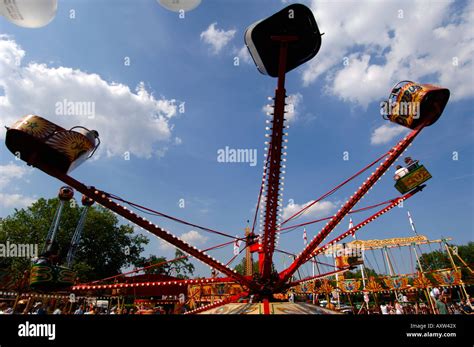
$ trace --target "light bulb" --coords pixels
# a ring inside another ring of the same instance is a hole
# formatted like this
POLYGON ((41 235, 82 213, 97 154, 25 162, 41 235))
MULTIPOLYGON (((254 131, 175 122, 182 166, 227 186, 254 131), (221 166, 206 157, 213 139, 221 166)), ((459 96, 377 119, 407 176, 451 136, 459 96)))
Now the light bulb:
POLYGON ((14 1, 0 1, 0 14, 12 23, 18 26, 28 28, 39 28, 45 26, 51 22, 55 16, 57 11, 57 0, 18 0, 14 1))
POLYGON ((194 9, 200 5, 201 1, 202 0, 158 0, 159 4, 163 6, 165 8, 171 11, 178 12, 181 10, 188 11, 190 11, 194 9))

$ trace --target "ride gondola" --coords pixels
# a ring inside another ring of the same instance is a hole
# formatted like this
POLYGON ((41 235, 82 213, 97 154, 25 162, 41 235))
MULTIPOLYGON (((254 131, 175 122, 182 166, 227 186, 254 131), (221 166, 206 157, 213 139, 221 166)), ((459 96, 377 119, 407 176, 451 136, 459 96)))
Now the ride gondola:
POLYGON ((399 177, 395 174, 394 178, 396 182, 394 187, 401 193, 404 194, 420 186, 425 182, 432 178, 431 174, 429 172, 423 165, 419 165, 417 161, 407 167, 408 174, 404 175, 403 177, 399 177))
MULTIPOLYGON (((436 122, 441 115, 449 99, 450 93, 448 89, 429 84, 421 84, 410 81, 401 81, 394 86, 387 101, 382 104, 383 111, 382 114, 385 119, 411 129, 414 129, 422 125, 427 126, 431 125, 436 122)), ((425 182, 432 178, 430 172, 422 165, 417 161, 413 161, 403 170, 403 175, 399 174, 395 174, 394 178, 396 182, 395 187, 400 193, 405 194, 419 187, 425 182)))
POLYGON ((16 156, 27 162, 27 164, 48 171, 54 170, 66 174, 70 172, 92 156, 97 149, 100 143, 98 132, 81 126, 76 126, 67 130, 43 118, 36 115, 27 115, 15 123, 11 127, 7 127, 6 138, 6 147, 16 156))
POLYGON ((450 91, 446 88, 439 87, 431 84, 421 84, 406 80, 399 82, 393 87, 388 99, 381 105, 383 118, 411 129, 414 129, 422 124, 429 126, 435 123, 441 115, 450 97, 450 91))

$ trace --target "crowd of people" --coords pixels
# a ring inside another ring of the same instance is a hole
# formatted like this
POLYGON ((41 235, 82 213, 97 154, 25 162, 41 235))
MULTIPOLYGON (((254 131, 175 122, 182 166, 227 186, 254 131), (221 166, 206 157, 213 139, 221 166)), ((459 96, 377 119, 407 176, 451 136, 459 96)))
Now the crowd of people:
MULTIPOLYGON (((297 298, 292 294, 286 299, 290 302, 302 301, 325 307, 337 311, 350 314, 377 314, 390 315, 419 314, 474 314, 474 298, 466 299, 467 293, 463 294, 464 298, 460 298, 461 291, 456 295, 451 291, 434 287, 430 289, 428 302, 420 297, 415 300, 414 296, 409 299, 405 294, 398 293, 393 300, 388 301, 386 297, 369 304, 368 300, 356 306, 351 305, 342 305, 336 301, 318 300, 318 295, 297 298)), ((117 306, 112 306, 105 301, 100 306, 100 302, 92 302, 84 300, 75 303, 65 302, 52 302, 48 305, 41 301, 34 303, 20 304, 14 307, 11 301, 0 301, 0 314, 19 314, 44 315, 48 314, 57 315, 145 315, 186 313, 186 305, 179 305, 180 309, 176 312, 174 305, 159 306, 155 304, 130 304, 117 306)))
MULTIPOLYGON (((421 297, 416 299, 414 297, 408 298, 406 294, 397 293, 394 300, 389 300, 385 297, 384 299, 370 302, 355 303, 341 302, 333 298, 328 303, 326 299, 319 302, 317 294, 314 299, 310 296, 304 297, 303 301, 348 314, 375 314, 392 315, 415 314, 474 314, 474 297, 466 299, 466 295, 459 292, 453 296, 453 291, 449 291, 445 288, 441 289, 434 287, 429 291, 429 301, 423 300, 421 297), (464 298, 455 300, 454 297, 459 297, 461 294, 464 298)), ((293 300, 289 299, 290 303, 293 300)))
POLYGON ((5 302, 0 304, 0 315, 5 314, 45 315, 50 315, 48 314, 57 315, 132 315, 155 314, 160 315, 173 313, 169 309, 167 310, 162 306, 151 307, 139 306, 134 306, 122 307, 114 306, 110 308, 100 306, 92 304, 83 304, 73 307, 67 304, 49 306, 38 300, 35 304, 28 308, 26 306, 22 311, 14 310, 12 306, 5 302))
MULTIPOLYGON (((433 309, 427 304, 423 302, 414 302, 402 303, 397 300, 393 302, 382 302, 380 305, 380 314, 432 314, 433 309)), ((472 314, 474 311, 471 304, 469 304, 464 299, 459 302, 454 302, 448 303, 446 297, 434 301, 434 308, 437 314, 472 314)))

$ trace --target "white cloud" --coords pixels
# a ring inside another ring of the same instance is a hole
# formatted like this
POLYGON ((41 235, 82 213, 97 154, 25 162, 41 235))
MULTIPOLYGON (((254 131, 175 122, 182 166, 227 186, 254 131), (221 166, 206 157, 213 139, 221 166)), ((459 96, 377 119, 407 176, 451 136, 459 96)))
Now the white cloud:
MULTIPOLYGON (((208 237, 203 235, 199 232, 194 230, 190 230, 190 231, 183 234, 179 237, 182 240, 191 245, 196 246, 202 245, 206 243, 208 239, 208 237)), ((169 251, 175 248, 174 246, 167 242, 163 240, 160 240, 160 249, 164 251, 169 251)))
MULTIPOLYGON (((285 107, 286 112, 285 117, 289 123, 296 121, 299 114, 302 106, 303 96, 299 93, 289 94, 286 100, 287 105, 285 107)), ((273 111, 273 107, 268 104, 262 107, 262 111, 266 114, 270 113, 269 116, 273 117, 272 115, 273 111)))
POLYGON ((33 198, 21 195, 22 194, 16 194, 0 193, 0 206, 6 208, 22 208, 30 205, 37 200, 33 198))
POLYGON ((0 165, 0 189, 4 189, 10 182, 14 180, 16 181, 24 176, 28 173, 28 169, 24 166, 17 165, 11 162, 8 164, 4 165, 0 165))
POLYGON ((159 241, 159 246, 160 250, 165 251, 170 251, 174 249, 175 247, 166 241, 161 239, 159 241))
POLYGON ((273 107, 269 104, 267 104, 262 107, 262 113, 263 111, 266 115, 270 116, 270 115, 273 111, 273 107))
POLYGON ((303 98, 303 96, 299 93, 295 93, 297 94, 290 94, 287 98, 286 104, 287 102, 286 109, 287 113, 285 114, 285 118, 289 121, 287 122, 292 122, 296 120, 300 110, 303 98))
POLYGON ((210 24, 208 28, 200 34, 200 38, 206 43, 210 45, 214 54, 218 54, 233 38, 237 30, 230 30, 226 31, 222 29, 216 28, 218 22, 213 22, 215 23, 210 24))
POLYGON ((394 138, 409 131, 410 130, 400 125, 394 124, 385 124, 375 129, 371 135, 371 144, 374 145, 385 144, 389 142, 394 138))
POLYGON ((203 245, 208 239, 208 237, 203 235, 199 232, 194 230, 189 231, 189 232, 182 234, 180 238, 184 241, 188 243, 196 246, 197 245, 203 245))
MULTIPOLYGON (((145 88, 144 83, 140 83, 133 92, 128 86, 119 83, 107 82, 98 75, 66 67, 51 68, 44 64, 33 63, 23 64, 25 52, 16 42, 5 36, 0 36, 0 87, 5 93, 0 99, 1 126, 9 126, 26 114, 38 114, 66 128, 79 125, 99 131, 101 142, 99 152, 103 151, 109 156, 121 156, 126 152, 138 157, 147 158, 160 153, 159 149, 173 139, 171 119, 177 115, 174 99, 157 98, 145 88), (95 104, 95 112, 92 117, 88 115, 64 115, 56 114, 56 104, 64 101, 87 102, 95 104)), ((1 132, 0 139, 5 135, 1 132)))
MULTIPOLYGON (((4 165, 0 165, 0 190, 3 190, 8 187, 13 180, 16 184, 26 175, 32 171, 24 166, 17 165, 11 162, 11 163, 4 165)), ((26 196, 17 193, 13 194, 2 192, 0 192, 0 207, 7 208, 20 208, 28 206, 32 204, 36 199, 26 196)))
POLYGON ((247 47, 244 44, 244 46, 237 50, 236 48, 235 53, 241 62, 242 60, 244 63, 251 64, 253 61, 251 56, 249 52, 247 47))
MULTIPOLYGON (((306 217, 313 218, 325 217, 329 215, 333 211, 337 208, 336 204, 332 202, 328 201, 320 201, 309 208, 301 215, 306 217)), ((315 200, 311 200, 303 204, 299 204, 295 203, 286 205, 283 209, 282 217, 284 221, 289 218, 296 213, 313 202, 315 200)))
POLYGON ((328 92, 346 101, 355 103, 365 107, 371 102, 386 98, 391 88, 397 82, 405 79, 433 83, 450 88, 453 101, 474 96, 474 84, 472 80, 474 44, 474 2, 467 2, 463 9, 452 1, 443 1, 428 3, 424 0, 379 2, 341 1, 336 2, 313 0, 311 6, 323 36, 321 50, 316 58, 307 64, 303 71, 302 78, 304 84, 309 85, 324 75, 325 88, 328 92))

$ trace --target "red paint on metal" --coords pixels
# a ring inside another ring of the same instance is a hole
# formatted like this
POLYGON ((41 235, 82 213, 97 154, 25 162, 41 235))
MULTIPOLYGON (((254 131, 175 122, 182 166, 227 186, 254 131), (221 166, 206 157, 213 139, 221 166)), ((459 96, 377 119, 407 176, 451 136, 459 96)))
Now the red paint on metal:
POLYGON ((279 68, 277 89, 275 91, 274 115, 272 125, 272 130, 271 139, 269 145, 269 153, 267 159, 269 162, 267 180, 266 201, 264 227, 263 234, 263 260, 260 273, 263 281, 270 279, 273 264, 273 256, 275 244, 275 238, 277 223, 279 201, 280 179, 282 155, 282 147, 284 126, 285 102, 286 96, 285 83, 286 65, 288 46, 288 42, 297 40, 296 36, 276 36, 271 39, 280 42, 279 68))
POLYGON ((292 264, 285 270, 280 273, 280 280, 276 286, 283 286, 288 280, 307 259, 311 257, 311 255, 317 247, 340 222, 354 206, 381 177, 404 151, 421 131, 425 124, 421 124, 402 140, 393 147, 389 155, 372 174, 362 185, 357 191, 343 206, 301 253, 298 256, 292 264))

